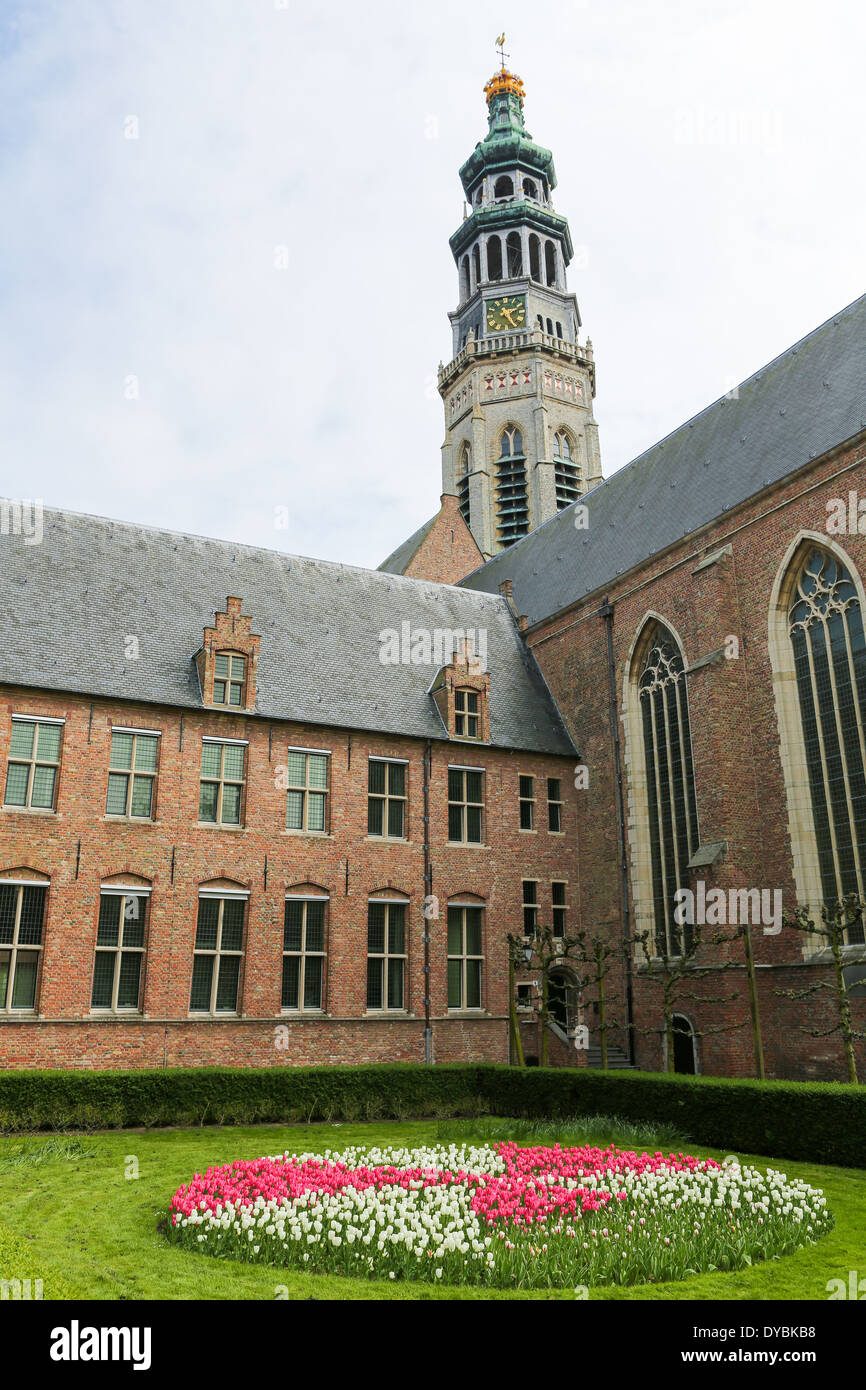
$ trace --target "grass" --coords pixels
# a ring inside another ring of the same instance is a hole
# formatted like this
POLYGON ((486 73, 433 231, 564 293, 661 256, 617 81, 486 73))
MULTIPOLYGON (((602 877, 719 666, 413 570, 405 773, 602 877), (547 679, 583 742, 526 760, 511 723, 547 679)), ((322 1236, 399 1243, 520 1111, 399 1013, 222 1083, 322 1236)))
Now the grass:
MULTIPOLYGON (((315 1299, 352 1300, 511 1299, 574 1299, 572 1289, 510 1292, 316 1276, 219 1260, 169 1245, 158 1231, 174 1189, 207 1166, 289 1150, 312 1150, 368 1144, 429 1143, 453 1140, 615 1143, 622 1148, 681 1149, 687 1145, 673 1130, 631 1125, 606 1116, 553 1124, 499 1119, 243 1128, 130 1131, 31 1139, 0 1138, 0 1278, 43 1278, 45 1298, 178 1300, 315 1299)), ((700 1275, 677 1283, 592 1289, 589 1298, 609 1300, 795 1300, 826 1299, 829 1279, 848 1279, 849 1270, 863 1269, 866 1246, 866 1171, 738 1155, 742 1161, 778 1168, 823 1189, 836 1219, 835 1229, 821 1241, 790 1256, 733 1273, 700 1275)), ((688 1151, 700 1156, 725 1156, 689 1142, 688 1151)))

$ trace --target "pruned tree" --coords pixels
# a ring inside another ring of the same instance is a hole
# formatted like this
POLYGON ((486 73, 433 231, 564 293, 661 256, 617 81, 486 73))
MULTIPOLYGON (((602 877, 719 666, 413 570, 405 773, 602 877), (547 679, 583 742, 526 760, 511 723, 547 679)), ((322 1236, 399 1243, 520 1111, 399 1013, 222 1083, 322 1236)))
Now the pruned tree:
MULTIPOLYGON (((536 925, 532 936, 508 936, 511 958, 517 967, 529 970, 538 970, 541 978, 540 1004, 539 1013, 541 1025, 541 1066, 547 1065, 549 1050, 549 985, 551 973, 577 955, 580 944, 580 936, 556 936, 550 927, 536 925)), ((516 1011, 513 1000, 514 990, 513 985, 511 989, 512 1000, 511 1007, 514 1012, 514 1028, 517 1032, 516 1011)))
POLYGON ((831 980, 820 979, 802 988, 775 990, 776 995, 800 1001, 827 990, 834 995, 838 1016, 828 1028, 815 1028, 802 1025, 800 1031, 815 1038, 839 1035, 843 1043, 848 1081, 853 1085, 859 1084, 854 1043, 866 1039, 866 1032, 854 1027, 849 993, 844 973, 847 966, 866 964, 866 941, 850 944, 852 929, 858 929, 855 934, 863 934, 865 901, 855 893, 821 905, 821 924, 815 921, 806 908, 798 907, 793 914, 782 917, 784 925, 809 936, 821 938, 830 954, 833 968, 831 980))
POLYGON ((623 1029, 623 1021, 609 1015, 609 1006, 611 999, 607 986, 607 978, 615 965, 622 965, 629 946, 621 941, 612 944, 609 937, 580 931, 574 937, 575 943, 574 960, 586 969, 583 979, 584 988, 594 987, 598 1009, 598 1023, 602 1069, 608 1069, 608 1036, 611 1031, 623 1029))
MULTIPOLYGON (((713 964, 696 964, 696 957, 703 946, 721 946, 738 939, 742 931, 725 934, 716 932, 706 940, 697 925, 683 933, 676 945, 681 948, 679 954, 670 953, 666 940, 664 953, 652 956, 650 946, 655 942, 649 930, 634 932, 633 939, 656 968, 650 970, 646 977, 648 981, 661 987, 662 1017, 667 1046, 667 1071, 675 1071, 674 1044, 675 1035, 684 1031, 674 1026, 674 1016, 685 1000, 690 999, 703 1004, 725 1004, 739 998, 739 990, 730 994, 708 995, 685 987, 701 980, 737 968, 737 963, 729 960, 713 964)), ((743 1024, 733 1023, 693 1030, 696 1036, 702 1037, 735 1030, 743 1024)), ((643 1033, 655 1033, 655 1028, 640 1029, 643 1033)))

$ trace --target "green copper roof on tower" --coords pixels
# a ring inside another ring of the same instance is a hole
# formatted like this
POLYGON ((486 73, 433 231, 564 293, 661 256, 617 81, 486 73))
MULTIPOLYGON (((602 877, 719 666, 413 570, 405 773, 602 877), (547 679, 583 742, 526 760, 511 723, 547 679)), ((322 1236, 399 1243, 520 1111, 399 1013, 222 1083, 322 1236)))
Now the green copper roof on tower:
POLYGON ((470 198, 481 177, 508 165, 516 165, 547 180, 549 189, 556 187, 556 175, 551 151, 535 143, 525 125, 523 111, 525 91, 521 78, 507 70, 504 64, 483 87, 488 107, 488 132, 461 168, 460 177, 466 195, 470 198))

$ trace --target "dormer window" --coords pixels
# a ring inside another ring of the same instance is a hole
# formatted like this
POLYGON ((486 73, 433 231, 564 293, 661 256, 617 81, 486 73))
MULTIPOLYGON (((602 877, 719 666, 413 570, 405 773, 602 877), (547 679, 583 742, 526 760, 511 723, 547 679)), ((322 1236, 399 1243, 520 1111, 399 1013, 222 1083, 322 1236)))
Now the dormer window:
POLYGON ((194 657, 204 704, 232 710, 253 712, 256 705, 258 662, 261 638, 251 632, 251 618, 243 614, 241 598, 229 596, 225 612, 215 612, 215 625, 204 629, 204 642, 194 657))
POLYGON ((244 693, 246 677, 246 660, 244 656, 228 653, 217 653, 215 657, 214 674, 213 703, 241 707, 245 706, 244 693))
POLYGON ((480 696, 478 692, 467 689, 456 689, 454 693, 455 725, 455 736, 477 740, 480 736, 479 730, 480 722, 480 696))

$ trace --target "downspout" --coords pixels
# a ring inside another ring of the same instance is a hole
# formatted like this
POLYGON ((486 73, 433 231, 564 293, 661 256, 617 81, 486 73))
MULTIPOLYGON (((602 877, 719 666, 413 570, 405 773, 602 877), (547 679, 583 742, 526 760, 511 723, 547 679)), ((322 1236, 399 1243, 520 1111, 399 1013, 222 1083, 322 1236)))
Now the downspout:
POLYGON ((424 929, 423 933, 424 955, 423 973, 424 977, 425 1051, 425 1064, 433 1065, 433 1041, 431 1017, 430 968, 430 942, 432 898, 432 867, 430 851, 430 778, 432 755, 431 741, 427 739, 423 761, 423 844, 424 866, 424 898, 423 911, 424 929))
POLYGON ((610 716, 614 748, 620 866, 620 874, 626 995, 626 1019, 629 1061, 633 1066, 635 1059, 633 1017, 632 963, 630 937, 630 915, 626 845, 626 835, 619 722, 617 709, 613 636, 614 607, 606 595, 599 611, 605 622, 607 645, 610 716))

